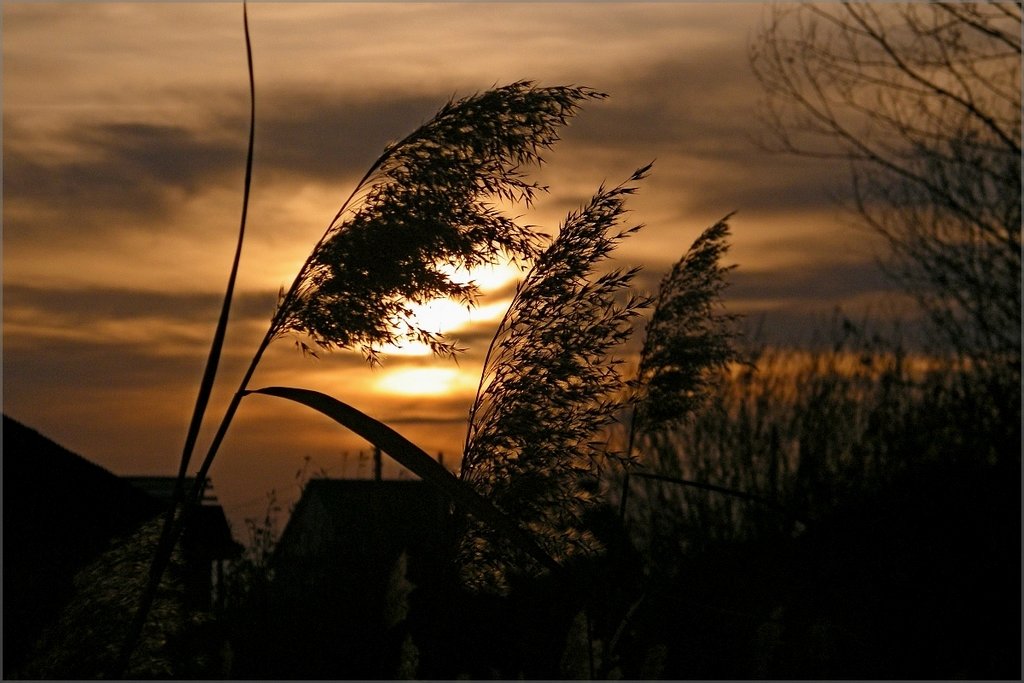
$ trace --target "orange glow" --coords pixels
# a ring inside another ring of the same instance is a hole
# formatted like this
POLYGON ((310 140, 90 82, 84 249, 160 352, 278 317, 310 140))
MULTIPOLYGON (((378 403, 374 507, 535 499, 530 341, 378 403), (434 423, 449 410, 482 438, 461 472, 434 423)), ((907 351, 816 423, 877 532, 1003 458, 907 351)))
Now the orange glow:
MULTIPOLYGON (((452 300, 443 298, 435 299, 426 304, 412 305, 413 319, 417 325, 431 332, 450 336, 476 325, 487 324, 496 325, 510 305, 512 299, 506 298, 487 302, 487 295, 501 290, 524 276, 523 270, 509 264, 482 266, 468 270, 442 268, 454 281, 463 283, 474 281, 483 293, 483 302, 471 308, 452 300)), ((413 341, 407 341, 397 345, 386 345, 381 349, 382 353, 392 356, 431 356, 430 348, 425 344, 413 341)))
POLYGON ((475 267, 469 270, 450 268, 441 268, 442 272, 447 272, 455 282, 464 283, 472 281, 484 292, 493 292, 525 276, 524 271, 512 264, 504 263, 503 264, 485 265, 475 267))
POLYGON ((476 378, 470 374, 456 368, 419 367, 391 370, 387 371, 374 385, 377 390, 384 393, 407 396, 440 396, 474 391, 476 387, 476 378))
POLYGON ((412 306, 413 316, 417 324, 430 331, 440 333, 451 333, 465 328, 473 323, 479 323, 499 320, 508 306, 509 301, 502 301, 471 308, 448 299, 435 299, 427 304, 412 306))
MULTIPOLYGON (((603 183, 614 186, 647 160, 657 159, 653 175, 629 201, 625 223, 649 226, 616 249, 614 266, 646 265, 639 287, 653 287, 706 226, 737 208, 734 245, 725 262, 740 264, 745 285, 728 294, 730 312, 780 312, 783 327, 839 305, 851 316, 875 290, 852 281, 848 289, 826 265, 866 262, 875 256, 874 244, 837 223, 831 205, 814 198, 833 166, 765 154, 749 141, 760 137, 755 80, 747 60, 748 37, 763 11, 757 4, 630 3, 261 3, 250 8, 257 94, 256 157, 241 268, 221 368, 207 415, 215 423, 270 321, 279 287, 288 288, 337 209, 384 146, 423 125, 445 102, 527 77, 546 87, 576 82, 611 94, 609 101, 587 104, 540 168, 524 168, 525 180, 552 188, 529 207, 492 198, 496 209, 550 234, 603 183), (806 275, 831 286, 796 290, 806 275), (693 92, 700 92, 707 106, 693 107, 693 92)), ((174 472, 236 244, 247 134, 248 90, 240 8, 220 3, 78 3, 70 13, 62 3, 3 3, 3 279, 4 411, 102 465, 125 474, 174 472)), ((288 337, 272 345, 251 386, 302 386, 327 393, 381 418, 402 417, 401 430, 429 452, 461 453, 466 408, 473 397, 488 343, 526 270, 503 263, 469 269, 443 268, 456 282, 475 282, 482 294, 476 308, 441 299, 411 308, 420 326, 468 349, 455 365, 415 341, 382 348, 384 367, 370 370, 357 349, 305 359, 288 337)), ((320 415, 269 397, 247 399, 212 473, 221 493, 240 501, 292 487, 297 458, 311 454, 326 466, 366 443, 320 415)), ((243 511, 228 511, 236 528, 246 529, 243 511)))
MULTIPOLYGON (((503 300, 489 304, 470 308, 447 299, 436 299, 425 305, 412 305, 413 318, 417 324, 429 331, 451 337, 454 333, 477 324, 492 323, 496 326, 510 304, 510 300, 503 300)), ((392 356, 431 356, 430 347, 423 343, 415 341, 404 341, 399 344, 389 344, 382 347, 380 352, 392 356)))

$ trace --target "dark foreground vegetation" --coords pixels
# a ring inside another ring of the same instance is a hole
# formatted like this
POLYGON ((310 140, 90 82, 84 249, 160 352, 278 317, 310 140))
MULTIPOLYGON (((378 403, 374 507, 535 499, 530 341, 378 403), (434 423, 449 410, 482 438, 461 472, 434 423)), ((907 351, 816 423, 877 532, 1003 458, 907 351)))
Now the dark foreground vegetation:
POLYGON ((661 473, 700 482, 712 482, 757 496, 757 501, 649 480, 628 515, 634 537, 645 555, 650 589, 645 640, 669 633, 665 674, 674 678, 1018 678, 1020 671, 1020 392, 1012 372, 967 371, 933 360, 928 367, 898 354, 844 349, 837 352, 763 354, 755 371, 744 369, 719 388, 715 401, 682 431, 652 445, 661 473))
MULTIPOLYGON (((805 678, 1014 679, 1020 675, 1020 392, 1008 373, 846 345, 838 351, 799 352, 763 351, 751 366, 733 365, 691 421, 643 447, 651 465, 636 471, 664 478, 632 477, 624 524, 613 506, 598 508, 585 520, 606 551, 572 564, 562 577, 513 575, 505 595, 468 591, 452 561, 458 520, 438 496, 417 507, 409 498, 391 521, 367 509, 354 521, 378 536, 373 563, 339 550, 335 562, 319 562, 296 581, 295 567, 274 556, 273 514, 250 523, 250 552, 232 568, 225 610, 218 613, 189 611, 170 573, 130 675, 137 677, 284 679, 337 678, 805 678), (744 496, 667 481, 708 482, 744 496)), ((133 593, 122 590, 125 576, 142 576, 146 552, 129 557, 120 550, 106 556, 78 578, 97 587, 82 592, 21 675, 45 678, 95 675, 133 593), (79 659, 83 649, 98 653, 94 661, 79 659)), ((622 481, 603 481, 610 503, 616 503, 622 481)))
POLYGON ((384 604, 359 607, 359 597, 381 582, 367 575, 334 585, 334 595, 314 593, 282 600, 270 582, 226 616, 235 634, 235 674, 242 677, 597 678, 838 678, 1013 679, 1020 674, 1020 443, 1019 388, 1004 377, 933 363, 931 369, 895 354, 844 351, 764 354, 756 370, 742 367, 716 389, 715 399, 688 425, 649 447, 656 456, 652 471, 671 477, 711 483, 756 496, 757 500, 634 476, 624 532, 615 510, 602 508, 589 521, 609 550, 598 558, 572 567, 563 579, 522 580, 504 597, 470 595, 445 567, 407 566, 406 619, 388 627, 384 604))

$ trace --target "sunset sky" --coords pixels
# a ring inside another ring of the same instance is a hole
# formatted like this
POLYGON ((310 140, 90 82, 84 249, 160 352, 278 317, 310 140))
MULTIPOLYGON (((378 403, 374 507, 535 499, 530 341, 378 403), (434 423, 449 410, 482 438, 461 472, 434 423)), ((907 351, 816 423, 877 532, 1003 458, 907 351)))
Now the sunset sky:
MULTIPOLYGON (((731 262, 739 264, 725 301, 769 342, 798 342, 824 330, 837 304, 853 317, 911 315, 875 264, 881 246, 835 206, 847 187, 847 168, 773 154, 759 147, 759 89, 746 57, 763 11, 761 4, 673 3, 368 3, 256 4, 249 6, 257 95, 256 148, 248 233, 221 372, 208 417, 207 438, 269 322, 279 287, 286 286, 354 184, 385 146, 425 122, 446 100, 525 78, 544 85, 583 84, 610 94, 609 100, 588 103, 533 177, 552 188, 522 218, 553 233, 564 216, 604 183, 617 184, 654 159, 653 173, 629 203, 631 221, 646 224, 618 253, 621 264, 645 266, 640 285, 650 289, 704 228, 734 210, 731 262)), ((3 412, 117 474, 174 473, 220 305, 236 238, 248 131, 248 97, 241 4, 31 3, 3 2, 3 412)), ((304 358, 287 339, 272 347, 252 385, 304 386, 329 393, 390 424, 424 448, 456 466, 484 351, 514 287, 516 271, 502 267, 478 275, 488 296, 470 316, 442 302, 425 313, 469 348, 456 364, 404 350, 372 370, 357 351, 304 358)), ((242 518, 260 514, 265 494, 273 488, 287 505, 297 494, 295 475, 305 461, 333 476, 369 476, 371 467, 356 456, 367 445, 310 410, 269 397, 248 397, 210 474, 240 538, 242 518)))

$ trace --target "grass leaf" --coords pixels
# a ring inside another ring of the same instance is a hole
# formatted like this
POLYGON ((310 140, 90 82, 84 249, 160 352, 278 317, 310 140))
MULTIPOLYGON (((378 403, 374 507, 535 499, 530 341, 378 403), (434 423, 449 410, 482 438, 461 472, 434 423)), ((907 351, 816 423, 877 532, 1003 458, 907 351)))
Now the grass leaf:
POLYGON ((353 407, 321 392, 299 388, 279 387, 267 387, 247 392, 287 399, 309 407, 337 422, 381 449, 401 465, 442 491, 458 506, 495 528, 520 549, 554 572, 560 571, 560 565, 508 517, 475 491, 472 487, 461 481, 424 451, 388 426, 353 407))
POLYGON ((188 492, 184 491, 184 482, 205 415, 220 362, 240 262, 246 227, 251 186, 254 151, 255 123, 255 90, 251 43, 248 24, 247 7, 243 2, 243 18, 250 96, 250 120, 240 222, 236 247, 221 309, 186 436, 170 505, 166 513, 159 543, 149 572, 150 578, 123 643, 120 656, 111 672, 111 678, 121 678, 142 631, 148 613, 155 598, 161 577, 170 561, 172 550, 177 540, 175 517, 180 506, 186 499, 186 493, 190 493, 189 501, 197 499, 203 489, 203 477, 197 478, 195 490, 188 492))

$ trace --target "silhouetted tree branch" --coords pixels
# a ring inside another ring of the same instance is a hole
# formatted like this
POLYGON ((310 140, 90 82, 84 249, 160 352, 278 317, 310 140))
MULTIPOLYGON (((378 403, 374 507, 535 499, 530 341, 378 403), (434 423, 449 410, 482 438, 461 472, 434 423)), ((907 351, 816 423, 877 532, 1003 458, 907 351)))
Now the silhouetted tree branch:
POLYGON ((854 208, 865 224, 887 240, 894 256, 887 269, 917 298, 944 341, 957 351, 976 360, 1008 357, 1019 373, 1020 344, 1021 60, 1020 4, 1016 3, 870 5, 845 3, 838 6, 803 5, 771 8, 750 54, 751 64, 766 93, 762 117, 769 130, 768 146, 784 152, 845 161, 850 166, 854 208))

